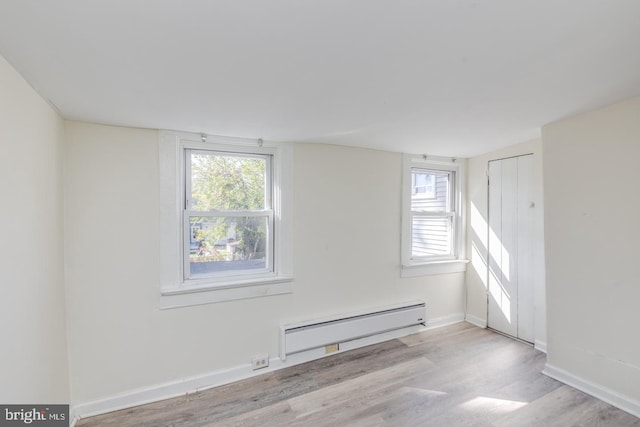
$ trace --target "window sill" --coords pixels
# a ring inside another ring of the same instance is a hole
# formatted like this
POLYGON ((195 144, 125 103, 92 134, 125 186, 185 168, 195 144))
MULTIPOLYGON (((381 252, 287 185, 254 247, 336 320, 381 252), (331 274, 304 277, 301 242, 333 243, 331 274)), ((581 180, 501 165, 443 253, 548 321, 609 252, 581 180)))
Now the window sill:
POLYGON ((276 276, 272 277, 238 281, 232 281, 214 285, 210 284, 206 285, 186 286, 167 288, 162 289, 159 305, 160 309, 167 309, 205 304, 251 298, 292 293, 293 286, 293 277, 287 276, 276 276))
POLYGON ((430 275, 447 274, 465 272, 468 264, 470 260, 447 260, 445 261, 437 261, 426 263, 418 264, 402 265, 401 270, 401 277, 414 277, 430 275))

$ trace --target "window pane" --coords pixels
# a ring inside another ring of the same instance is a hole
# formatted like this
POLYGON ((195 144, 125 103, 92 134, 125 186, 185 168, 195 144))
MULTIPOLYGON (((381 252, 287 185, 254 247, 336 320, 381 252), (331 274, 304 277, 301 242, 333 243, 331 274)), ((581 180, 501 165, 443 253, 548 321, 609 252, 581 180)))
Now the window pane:
POLYGON ((445 212, 450 211, 450 173, 446 172, 432 171, 417 169, 412 169, 411 211, 433 212, 445 212))
POLYGON ((269 216, 255 217, 226 217, 200 216, 189 218, 190 230, 189 255, 191 278, 229 272, 262 270, 268 268, 267 261, 267 239, 269 216))
POLYGON ((199 211, 222 210, 262 210, 267 208, 266 199, 266 185, 267 163, 265 155, 261 157, 213 153, 191 152, 190 160, 191 172, 191 182, 190 209, 199 211))
POLYGON ((415 198, 435 198, 435 175, 431 173, 415 172, 412 175, 412 196, 415 196, 415 198))
POLYGON ((420 257, 451 255, 451 217, 426 217, 414 216, 412 219, 412 258, 422 258, 420 257))

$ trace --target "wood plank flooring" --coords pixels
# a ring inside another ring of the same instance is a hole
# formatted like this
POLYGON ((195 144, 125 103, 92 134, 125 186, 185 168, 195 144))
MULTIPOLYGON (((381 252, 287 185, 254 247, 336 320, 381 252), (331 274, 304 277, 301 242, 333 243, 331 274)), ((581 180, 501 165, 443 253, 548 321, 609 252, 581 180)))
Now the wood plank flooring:
POLYGON ((80 420, 78 427, 105 426, 154 426, 196 427, 203 426, 277 427, 286 426, 434 426, 609 426, 613 427, 640 426, 640 419, 541 374, 546 355, 529 346, 465 322, 354 350, 187 396, 176 398, 80 420))

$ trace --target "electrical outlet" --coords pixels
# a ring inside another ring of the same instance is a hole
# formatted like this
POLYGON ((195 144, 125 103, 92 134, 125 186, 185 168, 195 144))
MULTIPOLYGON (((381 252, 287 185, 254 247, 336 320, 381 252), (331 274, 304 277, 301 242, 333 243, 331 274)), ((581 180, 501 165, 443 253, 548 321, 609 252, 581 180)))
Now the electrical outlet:
POLYGON ((252 358, 252 366, 253 370, 256 370, 265 368, 269 366, 269 354, 265 354, 263 355, 256 356, 252 358))

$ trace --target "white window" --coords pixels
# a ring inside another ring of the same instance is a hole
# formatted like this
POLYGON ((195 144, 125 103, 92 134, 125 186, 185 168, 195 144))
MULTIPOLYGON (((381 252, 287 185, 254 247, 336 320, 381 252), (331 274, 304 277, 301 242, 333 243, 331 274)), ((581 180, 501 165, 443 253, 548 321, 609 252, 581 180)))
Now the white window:
POLYGON ((161 308, 167 308, 286 293, 292 291, 292 275, 291 220, 292 160, 291 149, 287 145, 245 139, 214 137, 164 131, 160 134, 161 260, 161 308))
POLYGON ((447 259, 452 259, 456 257, 456 249, 453 243, 456 229, 456 207, 454 201, 455 175, 454 171, 428 169, 414 167, 411 171, 412 183, 410 218, 411 236, 411 261, 427 261, 447 259))
POLYGON ((259 274, 273 271, 273 241, 274 219, 272 204, 272 154, 252 154, 185 148, 185 194, 183 219, 185 232, 183 253, 184 257, 184 280, 259 274))
POLYGON ((402 265, 402 276, 409 276, 464 271, 466 262, 463 258, 463 239, 462 190, 464 162, 451 159, 404 155, 403 198, 402 265))

